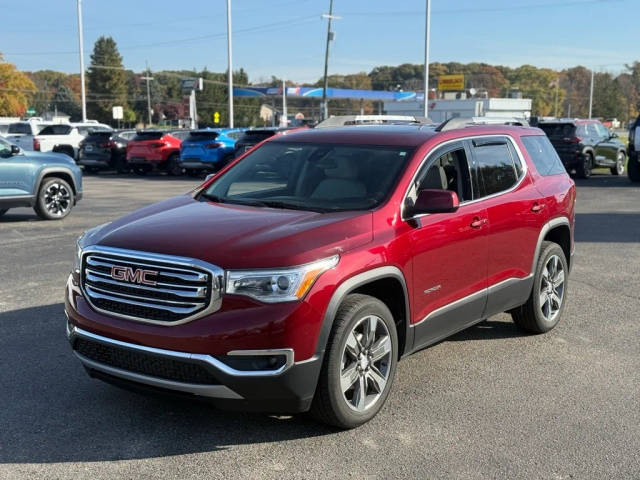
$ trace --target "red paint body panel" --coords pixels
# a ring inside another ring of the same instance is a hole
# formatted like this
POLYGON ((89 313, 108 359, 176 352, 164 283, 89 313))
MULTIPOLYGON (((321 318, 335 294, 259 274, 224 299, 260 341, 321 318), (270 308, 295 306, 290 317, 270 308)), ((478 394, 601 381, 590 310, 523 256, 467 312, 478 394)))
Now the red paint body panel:
POLYGON ((148 163, 154 163, 158 164, 166 162, 169 156, 180 151, 181 140, 166 133, 160 139, 144 140, 132 140, 127 143, 126 157, 127 161, 144 161, 148 163), (153 146, 162 143, 162 146, 153 146))

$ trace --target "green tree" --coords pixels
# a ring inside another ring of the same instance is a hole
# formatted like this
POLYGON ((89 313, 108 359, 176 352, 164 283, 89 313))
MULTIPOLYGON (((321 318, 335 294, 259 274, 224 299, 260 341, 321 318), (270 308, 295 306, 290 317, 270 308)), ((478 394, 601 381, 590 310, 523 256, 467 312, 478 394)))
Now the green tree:
POLYGON ((63 80, 59 80, 55 86, 56 89, 51 99, 50 106, 51 109, 56 109, 60 113, 65 113, 70 116, 72 121, 77 121, 81 119, 81 107, 73 94, 71 90, 63 80))
POLYGON ((619 85, 610 73, 596 73, 594 81, 593 117, 602 118, 621 118, 625 114, 624 101, 624 97, 619 85))
POLYGON ((111 37, 101 36, 95 43, 88 74, 88 88, 89 92, 87 109, 90 117, 106 123, 112 122, 112 107, 117 105, 127 107, 127 76, 122 63, 122 58, 118 51, 116 43, 111 37))
POLYGON ((15 65, 4 61, 1 53, 0 56, 0 116, 23 116, 36 90, 35 85, 26 74, 16 69, 15 65))

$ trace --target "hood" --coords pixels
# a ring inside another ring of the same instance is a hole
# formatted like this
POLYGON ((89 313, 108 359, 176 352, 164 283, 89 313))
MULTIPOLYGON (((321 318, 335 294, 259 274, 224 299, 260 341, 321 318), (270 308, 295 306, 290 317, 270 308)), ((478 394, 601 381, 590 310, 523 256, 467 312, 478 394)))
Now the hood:
POLYGON ((197 201, 190 195, 183 195, 143 208, 92 232, 82 240, 83 246, 97 245, 196 258, 219 266, 226 269, 241 269, 294 266, 342 253, 372 241, 372 212, 343 212, 321 213, 292 210, 253 207, 197 201))
POLYGON ((68 165, 76 166, 75 162, 72 158, 65 154, 61 153, 50 152, 28 151, 23 150, 22 152, 25 156, 31 160, 35 160, 52 165, 55 164, 70 166, 68 165))

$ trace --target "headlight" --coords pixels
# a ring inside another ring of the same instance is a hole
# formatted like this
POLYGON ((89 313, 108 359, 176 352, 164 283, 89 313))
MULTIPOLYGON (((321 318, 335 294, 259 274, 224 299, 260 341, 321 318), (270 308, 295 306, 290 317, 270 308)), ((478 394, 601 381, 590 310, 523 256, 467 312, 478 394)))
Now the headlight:
POLYGON ((319 276, 327 270, 336 266, 340 257, 336 255, 332 257, 297 267, 277 269, 228 271, 226 281, 226 293, 248 296, 267 303, 294 301, 302 299, 319 276))

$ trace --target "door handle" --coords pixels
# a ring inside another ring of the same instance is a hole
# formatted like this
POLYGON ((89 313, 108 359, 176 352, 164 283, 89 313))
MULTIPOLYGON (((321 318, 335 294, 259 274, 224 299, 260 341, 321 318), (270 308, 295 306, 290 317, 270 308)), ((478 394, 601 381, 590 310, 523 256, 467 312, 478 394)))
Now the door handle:
POLYGON ((470 225, 472 228, 476 228, 476 229, 481 227, 485 224, 487 223, 487 219, 485 218, 474 217, 474 218, 470 225))
POLYGON ((539 203, 535 202, 531 208, 532 213, 533 212, 539 212, 543 210, 546 206, 544 203, 539 203))

